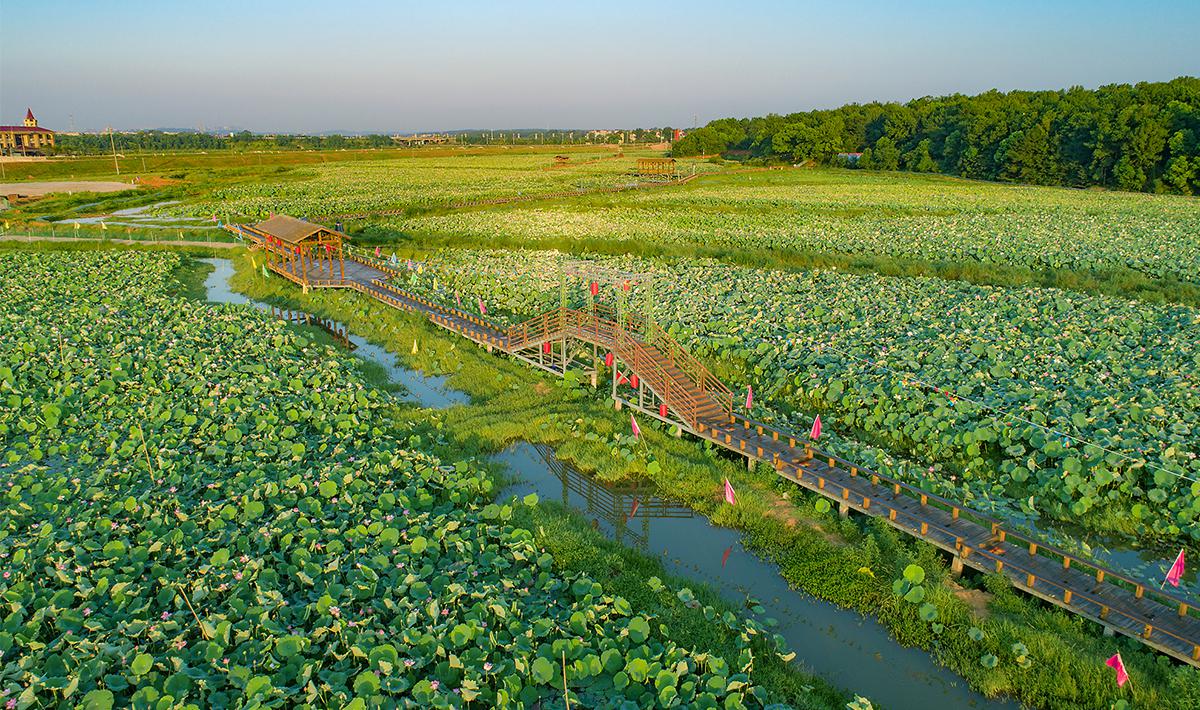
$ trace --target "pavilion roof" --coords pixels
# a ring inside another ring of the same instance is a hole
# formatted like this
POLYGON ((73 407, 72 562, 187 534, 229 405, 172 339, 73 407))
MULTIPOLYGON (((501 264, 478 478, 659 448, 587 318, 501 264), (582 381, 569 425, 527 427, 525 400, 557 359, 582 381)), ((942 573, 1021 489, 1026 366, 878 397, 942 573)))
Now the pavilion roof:
POLYGON ((325 233, 339 236, 344 239, 349 239, 347 235, 331 228, 285 215, 276 215, 254 226, 256 229, 290 244, 298 244, 312 237, 325 233))

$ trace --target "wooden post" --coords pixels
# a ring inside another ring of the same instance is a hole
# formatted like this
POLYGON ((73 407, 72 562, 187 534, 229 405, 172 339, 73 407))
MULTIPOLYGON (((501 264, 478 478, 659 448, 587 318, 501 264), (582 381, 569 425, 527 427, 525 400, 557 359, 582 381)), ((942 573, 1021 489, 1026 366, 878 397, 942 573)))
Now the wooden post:
POLYGON ((952 576, 957 577, 961 576, 963 569, 963 560, 959 555, 955 555, 952 559, 950 571, 951 571, 952 576))

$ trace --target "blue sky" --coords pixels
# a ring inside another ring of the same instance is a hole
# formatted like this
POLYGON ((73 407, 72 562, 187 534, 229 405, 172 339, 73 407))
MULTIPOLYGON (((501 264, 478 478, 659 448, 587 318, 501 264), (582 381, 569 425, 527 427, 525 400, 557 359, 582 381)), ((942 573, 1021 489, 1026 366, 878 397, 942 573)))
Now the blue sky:
POLYGON ((1200 73, 1200 2, 1127 2, 1067 0, 980 2, 704 2, 463 2, 425 3, 349 0, 330 2, 260 0, 185 2, 41 0, 6 3, 0 16, 0 123, 17 122, 30 105, 44 125, 59 129, 236 126, 258 131, 404 131, 474 127, 574 127, 691 126, 693 120, 780 113, 873 100, 903 100, 924 95, 1162 80, 1200 73))

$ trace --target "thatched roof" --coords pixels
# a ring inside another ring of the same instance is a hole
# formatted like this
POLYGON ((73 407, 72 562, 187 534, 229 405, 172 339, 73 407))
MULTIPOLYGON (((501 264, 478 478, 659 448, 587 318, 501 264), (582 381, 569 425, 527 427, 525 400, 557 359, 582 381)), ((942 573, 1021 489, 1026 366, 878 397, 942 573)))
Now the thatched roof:
POLYGON ((255 225, 256 229, 290 244, 298 244, 312 237, 325 233, 331 235, 337 235, 344 239, 348 239, 347 235, 327 227, 285 215, 277 215, 255 225))

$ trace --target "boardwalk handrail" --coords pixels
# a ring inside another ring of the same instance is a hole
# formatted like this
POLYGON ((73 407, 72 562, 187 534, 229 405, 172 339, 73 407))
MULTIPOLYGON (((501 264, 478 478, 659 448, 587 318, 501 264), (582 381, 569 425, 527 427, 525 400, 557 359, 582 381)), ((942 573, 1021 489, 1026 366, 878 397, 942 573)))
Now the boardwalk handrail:
MULTIPOLYGON (((956 555, 954 564, 1003 574, 1016 586, 1086 618, 1093 619, 1176 658, 1200 667, 1200 609, 1188 597, 1162 590, 1008 529, 1001 520, 887 475, 857 465, 816 448, 812 442, 732 411, 731 391, 661 329, 632 312, 621 318, 606 318, 611 309, 554 309, 509 327, 394 286, 384 277, 407 274, 381 269, 362 258, 352 257, 364 267, 345 280, 330 284, 354 289, 398 308, 424 313, 434 324, 488 346, 497 348, 541 368, 564 373, 571 360, 565 348, 558 363, 551 357, 551 367, 520 352, 550 342, 574 339, 606 347, 641 379, 641 384, 674 412, 683 428, 753 460, 770 460, 779 475, 837 502, 844 512, 852 508, 883 518, 889 524, 956 555)), ((629 405, 649 414, 639 392, 638 400, 629 405)))
MULTIPOLYGON (((1018 559, 1003 557, 985 548, 967 548, 962 534, 888 503, 886 499, 870 498, 819 473, 807 471, 798 464, 778 460, 775 469, 781 472, 789 466, 794 470, 795 481, 801 485, 827 497, 845 501, 866 510, 875 502, 888 510, 887 521, 895 526, 908 529, 914 535, 938 543, 930 532, 938 532, 945 540, 943 547, 951 545, 953 550, 965 559, 971 554, 990 559, 996 572, 1001 572, 1006 567, 1022 572, 1027 580, 1021 585, 1032 591, 1039 584, 1043 587, 1048 585, 1062 591, 1062 604, 1080 607, 1078 600, 1082 599, 1096 606, 1100 619, 1106 621, 1113 612, 1135 623, 1140 630, 1140 637, 1150 642, 1154 633, 1165 635, 1191 648, 1191 658, 1200 662, 1200 644, 1175 633, 1161 625, 1154 623, 1155 619, 1129 613, 1112 605, 1110 601, 1100 599, 1062 584, 1023 564, 1018 559), (840 487, 840 495, 830 494, 830 487, 840 487), (818 480, 815 487, 807 482, 805 478, 818 480), (901 517, 913 521, 906 526, 901 517)), ((1181 602, 1180 616, 1184 616, 1192 608, 1185 602, 1181 602)), ((1077 608, 1076 613, 1087 614, 1077 608)))
POLYGON ((647 328, 648 341, 661 348, 681 371, 688 375, 701 391, 707 393, 720 408, 729 414, 733 411, 733 392, 699 360, 690 353, 664 329, 652 321, 647 328))
POLYGON ((693 429, 699 421, 699 403, 686 387, 680 387, 657 359, 653 357, 644 345, 631 334, 623 329, 617 328, 614 351, 625 362, 643 379, 652 390, 693 429))
MULTIPOLYGON (((506 334, 503 347, 513 349, 569 335, 594 342, 601 341, 601 324, 613 327, 615 353, 631 365, 657 394, 693 428, 699 423, 699 403, 692 394, 674 384, 674 379, 637 339, 636 335, 645 334, 646 340, 660 348, 676 367, 727 412, 731 423, 741 422, 745 429, 753 429, 760 434, 778 433, 793 441, 803 442, 807 458, 818 458, 858 475, 862 474, 891 487, 896 495, 903 494, 926 505, 937 507, 957 518, 961 517, 988 528, 999 541, 1020 540, 1031 553, 1048 559, 1069 560, 1068 565, 1090 569, 1098 583, 1108 583, 1181 610, 1184 616, 1200 610, 1200 603, 1167 590, 1154 587, 1091 561, 1073 555, 1055 546, 1009 528, 1000 519, 888 475, 877 472, 821 450, 800 437, 732 411, 732 392, 662 328, 652 323, 647 327, 640 325, 647 322, 635 313, 626 313, 627 329, 617 319, 609 320, 585 311, 563 308, 552 310, 503 330, 482 318, 409 293, 377 279, 376 285, 417 301, 425 306, 506 334), (530 341, 528 334, 531 327, 542 327, 542 339, 530 341)), ((612 313, 611 308, 596 308, 598 313, 612 313)))
MULTIPOLYGON (((881 481, 892 487, 897 496, 902 492, 923 505, 933 505, 951 513, 953 518, 964 517, 989 528, 1001 543, 1013 538, 1022 541, 1032 553, 1052 559, 1069 560, 1068 566, 1076 563, 1093 571, 1099 583, 1106 582, 1135 592, 1140 597, 1148 593, 1153 597, 1172 602, 1165 605, 1200 610, 1200 605, 1186 598, 1133 579, 1095 563, 1075 556, 1054 546, 1006 527, 1004 522, 992 516, 890 476, 869 469, 818 449, 804 438, 803 445, 808 459, 815 458, 825 460, 832 469, 836 466, 851 471, 851 475, 865 475, 872 478, 874 482, 881 481), (1125 585, 1115 585, 1118 579, 1125 585)), ((788 436, 789 440, 802 441, 801 437, 781 431, 740 414, 731 414, 730 423, 742 422, 746 428, 753 428, 760 433, 777 431, 788 436)))

